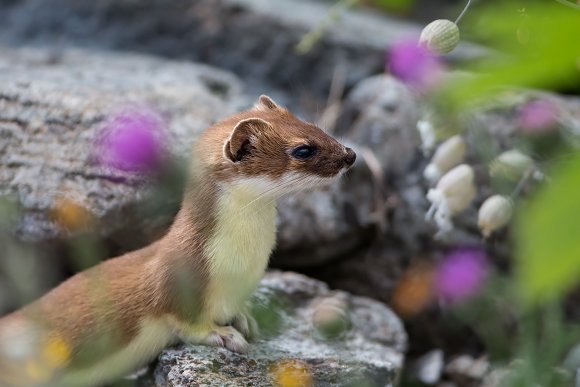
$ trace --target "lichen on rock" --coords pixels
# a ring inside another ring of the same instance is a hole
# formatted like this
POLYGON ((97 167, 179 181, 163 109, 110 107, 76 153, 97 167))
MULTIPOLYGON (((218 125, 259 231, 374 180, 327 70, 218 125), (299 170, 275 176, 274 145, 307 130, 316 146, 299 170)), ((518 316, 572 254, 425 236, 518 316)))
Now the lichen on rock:
POLYGON ((403 365, 407 339, 402 323, 391 310, 381 303, 342 292, 333 292, 322 282, 292 272, 270 272, 264 278, 252 301, 258 322, 264 334, 256 341, 251 343, 248 354, 240 354, 212 347, 183 345, 162 352, 152 376, 145 377, 140 382, 142 386, 242 386, 274 386, 280 372, 296 372, 305 373, 314 386, 394 386, 403 365), (338 294, 348 303, 351 327, 338 338, 330 340, 318 335, 310 320, 318 299, 338 294))

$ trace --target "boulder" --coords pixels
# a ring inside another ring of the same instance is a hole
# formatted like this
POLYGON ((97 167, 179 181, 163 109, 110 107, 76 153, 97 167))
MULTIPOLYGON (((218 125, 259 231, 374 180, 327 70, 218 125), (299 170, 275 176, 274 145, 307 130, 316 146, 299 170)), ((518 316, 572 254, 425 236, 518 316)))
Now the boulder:
POLYGON ((141 386, 229 386, 250 385, 254 386, 297 385, 336 386, 396 386, 403 366, 407 338, 402 323, 392 311, 381 303, 342 292, 332 292, 324 283, 290 272, 271 272, 266 275, 253 299, 254 312, 262 332, 261 338, 251 344, 247 354, 232 353, 228 350, 201 346, 182 346, 162 351, 152 376, 141 378, 141 386), (339 297, 347 306, 349 326, 338 335, 331 338, 322 335, 313 324, 313 315, 320 299, 339 297), (280 384, 281 379, 287 380, 286 384, 280 384))
MULTIPOLYGON (((340 13, 331 24, 327 23, 332 7, 332 2, 316 0, 200 0, 196 1, 170 0, 101 0, 97 2, 81 2, 74 0, 15 0, 0 3, 0 42, 13 45, 34 44, 65 46, 70 45, 142 52, 164 57, 191 59, 230 70, 247 81, 252 93, 259 94, 263 88, 280 90, 274 97, 293 108, 309 99, 311 111, 316 110, 317 102, 326 97, 335 71, 344 75, 347 88, 373 74, 384 70, 384 52, 400 39, 419 35, 422 26, 399 20, 381 13, 361 7, 353 7, 340 13), (306 33, 327 24, 326 32, 314 50, 303 55, 296 52, 296 46, 306 33), (291 95, 281 91, 292 90, 291 95)), ((461 61, 482 53, 480 48, 462 42, 449 58, 461 61)))
MULTIPOLYGON (((17 232, 21 240, 38 241, 67 238, 69 234, 54 223, 51 214, 61 198, 70 199, 86 207, 98 221, 98 232, 108 241, 113 240, 116 248, 124 251, 142 246, 164 232, 180 202, 181 191, 152 198, 146 180, 139 180, 115 170, 105 169, 94 163, 92 154, 100 130, 108 118, 124 106, 151 106, 166 117, 168 147, 177 158, 188 157, 190 145, 199 133, 213 122, 249 105, 256 96, 249 98, 241 93, 242 86, 235 76, 206 66, 156 59, 147 56, 106 52, 91 53, 79 50, 50 51, 29 49, 25 50, 5 50, 0 56, 0 137, 0 195, 11 197, 20 205, 22 216, 17 232), (156 201, 168 202, 168 209, 160 214, 143 211, 146 205, 156 201)), ((364 242, 368 229, 381 219, 382 208, 377 196, 377 184, 356 144, 351 144, 360 154, 354 169, 337 184, 321 190, 301 193, 282 199, 279 206, 279 233, 276 265, 298 267, 317 265, 350 252, 364 242)), ((357 86, 345 104, 345 110, 356 111, 354 133, 340 129, 343 137, 364 143, 370 136, 367 147, 378 156, 386 171, 402 174, 413 157, 417 142, 414 127, 417 114, 414 99, 402 85, 388 76, 380 76, 380 88, 368 87, 368 80, 357 86), (364 105, 371 113, 361 119, 357 116, 364 105), (380 98, 368 101, 377 91, 380 98)))
POLYGON ((408 174, 417 158, 420 143, 416 125, 419 115, 418 100, 407 87, 393 77, 384 74, 371 77, 359 82, 338 107, 339 114, 333 133, 344 141, 357 152, 357 161, 351 170, 337 183, 325 190, 305 192, 282 199, 279 206, 279 240, 274 263, 283 267, 304 267, 315 266, 342 257, 351 256, 354 250, 375 234, 372 230, 386 227, 387 202, 386 189, 389 180, 402 180, 408 174))
POLYGON ((143 230, 160 230, 160 220, 143 217, 136 209, 146 190, 142 184, 113 170, 105 170, 92 159, 93 150, 104 121, 125 106, 152 106, 167 117, 168 127, 166 131, 168 147, 176 155, 187 155, 193 140, 202 130, 219 119, 238 110, 244 101, 240 93, 241 84, 232 74, 201 65, 157 59, 131 54, 94 53, 85 51, 69 50, 58 53, 32 49, 19 51, 3 50, 0 57, 0 195, 14 198, 22 209, 22 218, 17 231, 21 239, 41 241, 66 235, 51 220, 49 215, 59 197, 64 196, 80 202, 99 220, 99 231, 106 236, 124 229, 134 232, 125 242, 125 247, 134 247, 144 242, 139 237, 143 230))

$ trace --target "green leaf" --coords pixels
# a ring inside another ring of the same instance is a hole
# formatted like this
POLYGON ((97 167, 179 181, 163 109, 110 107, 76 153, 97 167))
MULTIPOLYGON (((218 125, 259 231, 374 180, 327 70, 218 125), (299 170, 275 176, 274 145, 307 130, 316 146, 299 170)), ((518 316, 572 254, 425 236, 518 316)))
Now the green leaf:
POLYGON ((414 4, 416 0, 375 0, 375 3, 379 6, 388 10, 405 11, 409 10, 414 4))
POLYGON ((556 171, 552 181, 546 183, 545 187, 540 191, 528 206, 522 208, 518 220, 518 262, 517 273, 519 289, 528 305, 544 303, 561 296, 575 285, 580 284, 580 152, 556 171))
POLYGON ((580 45, 577 40, 580 35, 580 12, 553 1, 545 1, 539 4, 533 3, 526 7, 517 7, 514 2, 507 2, 502 6, 493 6, 470 14, 463 27, 485 42, 494 51, 465 67, 476 75, 472 77, 459 79, 444 90, 450 101, 456 108, 461 109, 474 102, 491 99, 506 86, 519 86, 537 88, 568 88, 580 84, 580 73, 577 60, 580 56, 580 45))

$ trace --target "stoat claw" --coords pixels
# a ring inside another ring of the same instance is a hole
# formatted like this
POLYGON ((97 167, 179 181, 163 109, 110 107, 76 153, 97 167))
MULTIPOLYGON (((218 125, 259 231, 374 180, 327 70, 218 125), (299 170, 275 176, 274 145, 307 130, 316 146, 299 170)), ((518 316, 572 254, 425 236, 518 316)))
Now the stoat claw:
POLYGON ((246 339, 250 340, 258 336, 259 330, 258 325, 256 321, 252 315, 248 312, 242 312, 235 317, 232 322, 232 326, 242 333, 246 339))
POLYGON ((243 353, 247 351, 248 347, 248 343, 239 331, 237 331, 234 327, 228 326, 223 327, 218 327, 209 333, 205 341, 206 344, 212 346, 223 347, 235 352, 243 353))

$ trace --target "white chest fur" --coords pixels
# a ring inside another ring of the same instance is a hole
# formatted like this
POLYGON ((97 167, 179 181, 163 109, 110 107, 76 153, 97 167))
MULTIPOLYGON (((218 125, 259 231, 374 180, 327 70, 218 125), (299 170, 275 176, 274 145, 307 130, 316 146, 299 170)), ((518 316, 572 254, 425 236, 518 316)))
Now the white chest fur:
POLYGON ((276 201, 271 197, 261 198, 250 189, 241 187, 228 191, 219 198, 217 205, 217 219, 214 233, 208 242, 206 251, 210 264, 210 281, 207 296, 208 316, 218 323, 225 323, 242 310, 246 301, 256 288, 265 271, 270 255, 275 244, 275 233, 276 201))

